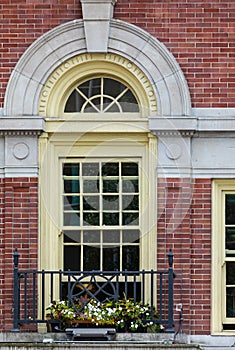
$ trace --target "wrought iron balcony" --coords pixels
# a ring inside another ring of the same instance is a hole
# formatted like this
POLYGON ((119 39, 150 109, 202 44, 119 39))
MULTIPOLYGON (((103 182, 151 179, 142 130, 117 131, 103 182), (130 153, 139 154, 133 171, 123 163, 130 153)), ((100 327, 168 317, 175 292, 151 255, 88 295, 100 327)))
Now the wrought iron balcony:
POLYGON ((171 250, 168 255, 169 268, 163 271, 146 270, 136 271, 99 271, 95 270, 91 271, 49 271, 23 270, 19 269, 19 254, 17 250, 14 253, 14 295, 13 306, 14 314, 12 331, 20 331, 20 325, 27 324, 47 323, 46 312, 47 305, 55 300, 67 300, 68 304, 78 312, 82 312, 82 308, 90 302, 90 300, 95 300, 102 303, 108 300, 114 302, 125 297, 126 299, 131 298, 135 303, 140 302, 144 305, 148 304, 151 310, 157 309, 158 313, 157 320, 152 313, 152 317, 151 321, 156 324, 164 325, 166 332, 174 332, 173 305, 173 286, 174 282, 173 263, 173 254, 171 250), (76 302, 83 298, 83 303, 81 307, 78 311, 76 302))

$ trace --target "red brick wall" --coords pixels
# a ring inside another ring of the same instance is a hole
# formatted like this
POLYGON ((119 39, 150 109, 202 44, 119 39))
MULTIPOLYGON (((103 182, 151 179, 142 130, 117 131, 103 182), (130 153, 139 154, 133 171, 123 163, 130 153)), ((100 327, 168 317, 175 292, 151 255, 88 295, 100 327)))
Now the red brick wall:
MULTIPOLYGON (((167 253, 171 247, 174 254, 174 270, 176 274, 175 283, 175 304, 179 303, 183 303, 183 331, 187 333, 196 334, 210 334, 210 294, 211 272, 211 180, 207 179, 178 179, 171 178, 167 179, 159 179, 158 188, 158 242, 157 246, 158 258, 158 269, 167 267, 167 253)), ((179 314, 175 312, 176 330, 179 314)))
POLYGON ((12 310, 13 270, 13 252, 16 247, 20 255, 20 269, 37 269, 38 217, 38 180, 35 178, 8 178, 0 180, 0 255, 0 282, 1 286, 0 291, 0 327, 1 331, 13 329, 12 318, 12 310))
MULTIPOLYGON (((193 107, 234 107, 235 99, 235 72, 235 59, 234 55, 235 29, 234 21, 235 9, 233 0, 198 0, 194 1, 182 0, 178 1, 174 0, 151 1, 147 0, 118 0, 115 9, 114 17, 129 22, 133 23, 149 32, 165 44, 179 62, 189 84, 193 107)), ((80 0, 58 0, 42 1, 36 0, 32 1, 22 0, 1 0, 0 5, 0 90, 0 107, 3 107, 4 94, 10 73, 20 57, 30 44, 47 31, 62 23, 82 17, 80 0)))

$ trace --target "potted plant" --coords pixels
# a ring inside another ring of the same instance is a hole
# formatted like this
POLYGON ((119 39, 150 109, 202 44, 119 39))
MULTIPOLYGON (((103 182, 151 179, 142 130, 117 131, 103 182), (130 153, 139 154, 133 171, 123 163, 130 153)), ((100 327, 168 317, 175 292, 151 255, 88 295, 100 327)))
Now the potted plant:
POLYGON ((85 304, 81 312, 75 311, 81 309, 81 304, 74 304, 75 308, 70 306, 67 301, 54 301, 47 307, 47 315, 48 323, 52 325, 56 322, 59 322, 59 330, 63 331, 65 329, 69 327, 80 327, 85 324, 92 327, 103 326, 115 326, 118 332, 145 332, 150 329, 155 332, 161 332, 161 325, 155 325, 153 321, 158 319, 157 312, 147 304, 144 305, 140 302, 134 302, 134 300, 125 298, 114 301, 109 300, 103 303, 101 303, 95 300, 90 300, 89 303, 85 304))

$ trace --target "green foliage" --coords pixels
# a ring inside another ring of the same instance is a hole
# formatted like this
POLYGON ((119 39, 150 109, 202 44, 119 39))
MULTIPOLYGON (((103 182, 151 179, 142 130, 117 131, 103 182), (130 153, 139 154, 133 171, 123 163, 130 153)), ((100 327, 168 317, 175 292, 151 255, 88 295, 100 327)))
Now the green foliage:
MULTIPOLYGON (((57 320, 61 322, 61 328, 65 328, 74 324, 78 324, 86 321, 86 322, 96 326, 103 325, 108 326, 108 325, 117 327, 117 331, 127 331, 136 332, 146 330, 147 328, 155 332, 160 332, 162 329, 160 325, 156 325, 153 321, 158 319, 157 312, 147 304, 144 305, 140 302, 135 302, 131 299, 121 299, 115 302, 113 301, 107 301, 103 303, 100 303, 95 300, 91 300, 88 304, 85 305, 81 312, 76 312, 73 307, 69 307, 67 301, 53 301, 47 309, 48 315, 50 319, 57 320)), ((81 305, 79 302, 76 306, 75 304, 76 309, 80 309, 81 305)))

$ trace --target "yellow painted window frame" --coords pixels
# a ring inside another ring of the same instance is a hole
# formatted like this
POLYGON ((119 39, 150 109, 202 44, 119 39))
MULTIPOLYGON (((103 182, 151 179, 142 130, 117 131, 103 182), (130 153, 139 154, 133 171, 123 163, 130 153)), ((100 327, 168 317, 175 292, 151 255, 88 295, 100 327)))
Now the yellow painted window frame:
POLYGON ((235 319, 226 319, 226 261, 235 261, 235 258, 225 257, 225 247, 224 243, 225 237, 224 226, 225 194, 231 193, 235 193, 235 179, 220 179, 213 181, 212 192, 212 270, 211 315, 211 326, 212 334, 234 334, 235 330, 223 330, 223 323, 235 324, 235 319))

